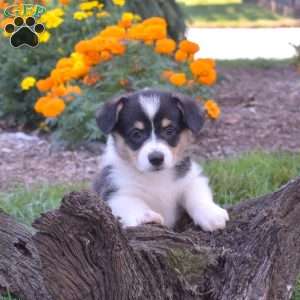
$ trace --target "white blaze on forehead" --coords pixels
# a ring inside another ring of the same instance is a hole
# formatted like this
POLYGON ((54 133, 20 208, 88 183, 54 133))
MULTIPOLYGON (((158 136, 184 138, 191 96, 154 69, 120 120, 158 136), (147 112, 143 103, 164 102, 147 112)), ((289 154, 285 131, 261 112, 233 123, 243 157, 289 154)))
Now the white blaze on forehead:
POLYGON ((159 109, 160 105, 160 100, 159 96, 154 95, 144 96, 143 95, 139 97, 139 102, 142 108, 142 109, 145 113, 150 119, 153 119, 155 115, 159 109))

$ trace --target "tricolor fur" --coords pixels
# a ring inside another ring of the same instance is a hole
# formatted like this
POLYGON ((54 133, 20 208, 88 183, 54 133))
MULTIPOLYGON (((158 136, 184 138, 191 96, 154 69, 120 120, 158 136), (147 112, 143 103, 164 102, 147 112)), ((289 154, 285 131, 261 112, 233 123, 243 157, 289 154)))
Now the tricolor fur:
POLYGON ((209 231, 224 228, 226 222, 229 218, 226 211, 213 202, 212 193, 208 183, 208 179, 203 175, 200 166, 191 160, 187 153, 187 149, 191 142, 192 135, 198 133, 202 126, 203 120, 202 112, 197 103, 190 98, 179 94, 148 89, 124 95, 110 101, 103 105, 97 113, 97 123, 101 130, 108 135, 106 149, 101 159, 101 171, 94 183, 94 189, 110 206, 114 215, 119 217, 123 226, 134 226, 145 223, 154 222, 173 227, 178 219, 182 210, 186 211, 196 224, 209 231))

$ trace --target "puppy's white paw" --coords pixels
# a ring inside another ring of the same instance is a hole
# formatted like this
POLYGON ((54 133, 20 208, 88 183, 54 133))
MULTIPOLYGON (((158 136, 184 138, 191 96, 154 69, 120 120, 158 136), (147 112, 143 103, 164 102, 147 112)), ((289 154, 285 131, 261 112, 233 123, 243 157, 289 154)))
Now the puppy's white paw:
POLYGON ((161 224, 159 225, 164 225, 164 221, 163 217, 159 214, 151 210, 149 210, 145 212, 141 220, 141 224, 154 223, 161 224))
POLYGON ((209 231, 211 232, 218 229, 224 229, 226 225, 226 221, 230 220, 229 219, 229 216, 226 210, 213 203, 201 208, 197 213, 193 221, 194 221, 195 224, 200 226, 204 231, 209 231))
POLYGON ((131 216, 131 218, 126 220, 121 218, 121 221, 123 225, 123 227, 127 227, 136 226, 143 224, 152 223, 156 223, 162 225, 165 223, 163 217, 159 214, 151 210, 146 210, 137 215, 133 216, 131 216))

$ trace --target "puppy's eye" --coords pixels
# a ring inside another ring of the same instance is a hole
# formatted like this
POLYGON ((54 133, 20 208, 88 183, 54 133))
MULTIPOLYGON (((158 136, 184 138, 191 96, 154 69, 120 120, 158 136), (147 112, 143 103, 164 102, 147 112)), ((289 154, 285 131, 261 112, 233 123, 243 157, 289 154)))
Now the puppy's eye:
POLYGON ((143 139, 144 135, 144 134, 143 130, 142 130, 135 128, 131 130, 129 134, 129 135, 132 140, 138 141, 142 139, 143 139))
POLYGON ((176 134, 176 128, 173 126, 169 126, 165 128, 164 129, 163 131, 166 136, 172 136, 176 134))

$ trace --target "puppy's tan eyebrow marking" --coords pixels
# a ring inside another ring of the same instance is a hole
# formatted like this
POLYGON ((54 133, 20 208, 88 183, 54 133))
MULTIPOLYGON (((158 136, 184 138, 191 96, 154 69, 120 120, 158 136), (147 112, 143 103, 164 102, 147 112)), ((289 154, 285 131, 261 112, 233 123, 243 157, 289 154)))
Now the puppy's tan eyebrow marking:
POLYGON ((136 121, 134 124, 134 127, 141 130, 145 129, 145 125, 140 121, 136 121))
POLYGON ((170 126, 172 122, 170 122, 172 121, 166 118, 164 118, 163 120, 162 118, 161 126, 164 128, 169 126, 169 124, 170 126))

